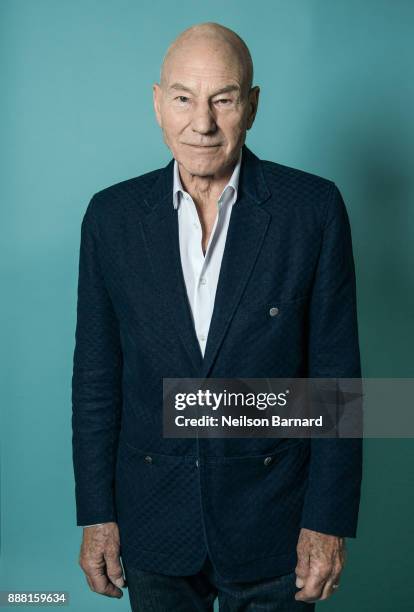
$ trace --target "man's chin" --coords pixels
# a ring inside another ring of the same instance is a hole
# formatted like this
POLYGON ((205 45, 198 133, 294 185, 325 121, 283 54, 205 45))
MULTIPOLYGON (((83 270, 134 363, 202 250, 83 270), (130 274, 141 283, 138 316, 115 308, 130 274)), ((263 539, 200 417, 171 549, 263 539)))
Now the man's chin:
POLYGON ((183 159, 182 161, 178 160, 178 161, 184 168, 189 174, 196 175, 201 177, 205 176, 206 177, 213 175, 219 171, 222 166, 218 160, 213 163, 205 161, 199 161, 183 159))

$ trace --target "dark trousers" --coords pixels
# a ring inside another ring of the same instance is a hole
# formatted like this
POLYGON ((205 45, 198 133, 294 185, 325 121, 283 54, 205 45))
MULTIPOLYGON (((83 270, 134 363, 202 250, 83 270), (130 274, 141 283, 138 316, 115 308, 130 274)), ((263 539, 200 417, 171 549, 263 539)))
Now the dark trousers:
POLYGON ((214 601, 218 598, 220 612, 269 612, 311 612, 315 610, 315 605, 296 601, 294 595, 299 589, 295 586, 296 576, 294 571, 286 575, 250 582, 227 583, 222 581, 216 575, 208 557, 202 568, 197 574, 189 576, 168 576, 142 570, 130 570, 125 565, 124 568, 132 612, 213 612, 214 601))

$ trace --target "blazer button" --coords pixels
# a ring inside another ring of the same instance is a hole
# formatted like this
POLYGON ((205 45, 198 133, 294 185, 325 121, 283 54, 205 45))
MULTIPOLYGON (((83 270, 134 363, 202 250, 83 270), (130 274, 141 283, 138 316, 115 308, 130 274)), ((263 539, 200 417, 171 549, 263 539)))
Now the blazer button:
POLYGON ((153 460, 152 457, 147 455, 147 456, 144 457, 144 461, 147 463, 151 464, 153 460))
POLYGON ((269 456, 264 459, 264 465, 270 465, 272 461, 272 457, 269 456))
POLYGON ((270 308, 269 313, 271 317, 275 316, 279 313, 279 309, 277 307, 274 307, 270 308))

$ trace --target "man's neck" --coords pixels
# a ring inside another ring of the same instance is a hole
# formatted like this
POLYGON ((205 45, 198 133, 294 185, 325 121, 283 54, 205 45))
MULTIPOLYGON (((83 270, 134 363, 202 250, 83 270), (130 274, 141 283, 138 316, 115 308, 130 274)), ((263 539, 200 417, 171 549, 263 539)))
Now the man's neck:
POLYGON ((211 205, 216 205, 219 198, 223 190, 229 181, 236 165, 237 159, 231 166, 227 168, 225 172, 219 175, 212 175, 202 176, 190 173, 178 162, 178 168, 182 185, 185 191, 189 193, 196 204, 202 208, 208 207, 211 205))

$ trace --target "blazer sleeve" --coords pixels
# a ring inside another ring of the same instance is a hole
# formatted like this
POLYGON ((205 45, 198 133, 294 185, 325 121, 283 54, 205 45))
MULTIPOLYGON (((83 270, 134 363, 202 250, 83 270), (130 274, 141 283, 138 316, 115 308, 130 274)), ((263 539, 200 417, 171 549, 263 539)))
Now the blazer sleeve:
MULTIPOLYGON (((346 208, 341 194, 336 185, 332 183, 325 219, 321 248, 310 301, 308 351, 309 378, 361 378, 361 372, 357 317, 355 272, 350 225, 346 208)), ((319 532, 345 537, 356 537, 362 475, 362 438, 312 438, 308 485, 303 510, 301 526, 319 532)))
POLYGON ((101 248, 95 215, 96 196, 93 196, 82 219, 77 299, 77 315, 73 361, 72 388, 72 444, 77 520, 78 526, 116 521, 114 497, 114 478, 122 401, 122 355, 118 322, 103 277, 100 258, 101 248))

